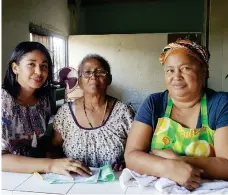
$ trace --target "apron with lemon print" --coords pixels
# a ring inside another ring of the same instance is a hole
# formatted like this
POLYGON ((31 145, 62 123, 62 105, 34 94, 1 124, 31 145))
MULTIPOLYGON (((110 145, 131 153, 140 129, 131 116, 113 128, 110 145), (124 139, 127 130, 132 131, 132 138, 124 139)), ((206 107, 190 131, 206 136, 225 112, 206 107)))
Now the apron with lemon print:
POLYGON ((208 124, 207 107, 206 93, 204 94, 201 100, 201 113, 202 127, 197 129, 187 128, 183 127, 182 125, 175 121, 170 118, 170 116, 173 104, 171 98, 169 98, 164 118, 159 118, 152 140, 151 145, 151 150, 156 149, 172 149, 176 153, 183 156, 200 156, 202 157, 215 156, 214 147, 214 140, 213 136, 215 131, 211 129, 208 124))

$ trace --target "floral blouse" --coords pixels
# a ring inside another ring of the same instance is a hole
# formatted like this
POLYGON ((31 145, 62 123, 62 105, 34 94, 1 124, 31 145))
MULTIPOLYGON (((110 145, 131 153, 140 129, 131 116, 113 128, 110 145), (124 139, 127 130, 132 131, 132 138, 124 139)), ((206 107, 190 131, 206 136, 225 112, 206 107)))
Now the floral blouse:
POLYGON ((134 116, 134 112, 132 108, 118 100, 116 100, 110 113, 108 117, 101 126, 94 128, 85 128, 81 126, 78 122, 74 112, 75 108, 75 103, 70 103, 64 104, 58 111, 54 119, 53 129, 61 134, 63 141, 63 150, 66 156, 75 159, 79 160, 83 162, 88 166, 93 167, 99 167, 104 165, 107 163, 111 164, 120 162, 124 160, 124 151, 128 132, 130 128, 133 121, 134 116))
POLYGON ((13 154, 17 154, 25 156, 31 156, 32 148, 36 148, 38 139, 43 136, 46 130, 49 118, 51 114, 51 110, 50 103, 47 97, 40 98, 36 105, 28 106, 23 106, 17 103, 15 100, 6 90, 2 89, 2 95, 1 93, 2 103, 2 147, 2 153, 7 153, 9 152, 13 154))

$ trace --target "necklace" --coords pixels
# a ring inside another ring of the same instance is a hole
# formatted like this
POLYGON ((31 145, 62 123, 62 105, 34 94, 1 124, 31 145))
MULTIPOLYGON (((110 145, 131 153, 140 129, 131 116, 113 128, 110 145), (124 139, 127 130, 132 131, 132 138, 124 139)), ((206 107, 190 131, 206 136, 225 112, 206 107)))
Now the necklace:
MULTIPOLYGON (((91 126, 92 129, 93 127, 93 126, 89 119, 87 115, 85 104, 85 98, 83 102, 84 112, 86 117, 90 126, 91 126)), ((102 120, 100 126, 104 123, 104 120, 107 108, 108 103, 108 99, 107 98, 104 111, 102 120)))

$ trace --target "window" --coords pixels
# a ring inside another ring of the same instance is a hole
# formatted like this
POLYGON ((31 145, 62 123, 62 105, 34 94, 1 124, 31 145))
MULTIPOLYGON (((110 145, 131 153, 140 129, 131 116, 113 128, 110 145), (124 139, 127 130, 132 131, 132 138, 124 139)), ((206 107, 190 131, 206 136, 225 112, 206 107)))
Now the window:
POLYGON ((62 36, 56 35, 53 33, 36 25, 32 24, 30 24, 30 41, 34 41, 42 43, 49 51, 50 54, 52 59, 54 68, 53 67, 53 71, 54 75, 58 70, 67 66, 67 40, 66 38, 62 36))

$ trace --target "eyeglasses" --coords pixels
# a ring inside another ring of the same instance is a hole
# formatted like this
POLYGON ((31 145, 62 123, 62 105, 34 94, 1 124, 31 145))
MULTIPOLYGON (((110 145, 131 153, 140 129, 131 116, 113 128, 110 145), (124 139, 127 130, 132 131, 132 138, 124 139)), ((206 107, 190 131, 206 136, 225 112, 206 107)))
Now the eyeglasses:
POLYGON ((89 78, 93 76, 94 75, 96 77, 104 77, 109 73, 107 71, 103 70, 89 71, 91 70, 86 70, 82 72, 81 75, 82 76, 85 78, 89 78))

